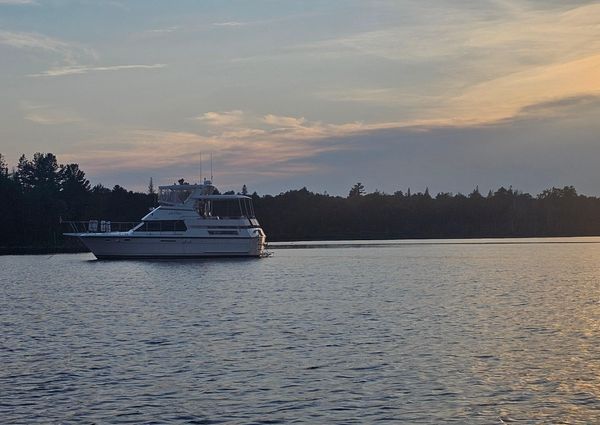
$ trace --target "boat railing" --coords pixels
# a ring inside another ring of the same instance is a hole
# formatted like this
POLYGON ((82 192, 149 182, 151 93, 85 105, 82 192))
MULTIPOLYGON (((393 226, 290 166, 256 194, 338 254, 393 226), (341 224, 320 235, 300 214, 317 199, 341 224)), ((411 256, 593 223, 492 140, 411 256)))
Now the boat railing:
POLYGON ((136 226, 140 224, 140 222, 116 222, 108 220, 71 221, 60 220, 62 224, 68 227, 69 230, 74 233, 95 233, 118 232, 126 232, 132 229, 136 226))

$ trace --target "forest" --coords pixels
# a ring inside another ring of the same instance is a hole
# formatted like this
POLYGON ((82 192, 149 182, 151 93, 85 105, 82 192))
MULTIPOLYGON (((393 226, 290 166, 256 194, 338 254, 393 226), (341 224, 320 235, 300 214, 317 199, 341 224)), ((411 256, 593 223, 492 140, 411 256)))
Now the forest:
MULTIPOLYGON (((600 236, 600 198, 578 194, 573 186, 548 189, 534 196, 508 187, 482 194, 476 188, 468 194, 439 193, 432 196, 427 188, 423 192, 397 191, 392 194, 375 191, 368 194, 361 183, 356 183, 345 197, 311 192, 306 187, 274 195, 252 194, 256 214, 270 241, 378 239, 468 238, 540 237, 559 236, 600 236)), ((146 193, 129 191, 117 184, 111 189, 98 184, 93 187, 77 164, 60 164, 53 153, 35 153, 30 160, 24 154, 11 169, 0 153, 0 253, 54 252, 80 250, 81 246, 61 234, 69 229, 60 221, 110 220, 114 222, 136 222, 156 203, 156 193, 151 179, 146 193)), ((245 185, 240 192, 248 193, 245 185)))

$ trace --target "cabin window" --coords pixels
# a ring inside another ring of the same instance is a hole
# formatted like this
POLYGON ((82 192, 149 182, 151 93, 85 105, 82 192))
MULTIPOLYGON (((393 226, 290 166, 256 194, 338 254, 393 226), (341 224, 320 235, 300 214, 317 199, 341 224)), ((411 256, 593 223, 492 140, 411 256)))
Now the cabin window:
POLYGON ((254 212, 251 199, 241 198, 233 198, 235 199, 219 200, 213 200, 208 203, 204 209, 200 208, 198 209, 201 215, 206 216, 208 215, 223 218, 238 218, 243 217, 250 218, 254 218, 254 212), (205 212, 208 208, 210 212, 205 212))
POLYGON ((207 232, 211 235, 237 235, 239 234, 237 230, 210 230, 207 232))
POLYGON ((220 200, 212 202, 212 215, 217 216, 223 218, 238 218, 242 215, 241 212, 238 201, 237 199, 232 199, 230 200, 220 200))
POLYGON ((158 221, 147 221, 142 223, 139 227, 135 229, 135 232, 171 232, 175 231, 179 232, 188 230, 183 220, 160 220, 158 221))

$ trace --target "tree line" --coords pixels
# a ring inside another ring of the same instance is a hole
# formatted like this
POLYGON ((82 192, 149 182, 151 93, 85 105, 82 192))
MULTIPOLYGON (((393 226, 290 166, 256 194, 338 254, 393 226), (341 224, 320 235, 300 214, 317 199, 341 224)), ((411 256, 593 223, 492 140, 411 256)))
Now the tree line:
MULTIPOLYGON (((7 252, 11 252, 10 247, 38 248, 64 247, 65 241, 62 232, 69 230, 60 222, 64 220, 80 221, 97 218, 119 221, 137 221, 142 216, 146 214, 155 201, 155 195, 129 191, 118 185, 110 189, 98 184, 92 187, 83 170, 76 164, 59 164, 55 155, 51 153, 35 153, 32 159, 27 159, 25 155, 21 156, 15 168, 10 171, 3 157, 0 153, 0 246, 7 252)), ((72 244, 76 250, 80 245, 72 244)))
MULTIPOLYGON (((346 197, 311 192, 307 189, 292 190, 273 196, 252 194, 257 216, 271 241, 345 239, 525 237, 600 235, 600 198, 578 194, 574 187, 550 188, 535 196, 510 188, 502 188, 482 195, 477 188, 468 194, 439 193, 433 197, 427 188, 424 192, 399 191, 389 194, 378 191, 367 193, 363 185, 357 182, 346 197)), ((60 164, 53 153, 36 153, 30 160, 24 154, 11 171, 0 153, 0 245, 4 252, 11 252, 11 248, 68 248, 62 233, 67 230, 60 222, 64 220, 83 221, 93 219, 121 222, 138 221, 157 202, 152 180, 146 193, 129 191, 118 185, 110 189, 98 184, 93 187, 77 164, 60 164)), ((245 184, 241 193, 248 193, 245 184)))

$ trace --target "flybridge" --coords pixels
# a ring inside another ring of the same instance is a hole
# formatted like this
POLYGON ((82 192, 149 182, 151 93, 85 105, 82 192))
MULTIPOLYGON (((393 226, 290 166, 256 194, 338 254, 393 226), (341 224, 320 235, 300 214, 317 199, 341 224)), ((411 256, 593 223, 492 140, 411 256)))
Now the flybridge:
POLYGON ((214 187, 209 180, 205 180, 204 184, 183 184, 163 186, 159 186, 158 200, 161 205, 168 205, 185 204, 190 200, 192 195, 200 196, 203 195, 211 195, 214 191, 214 187))

